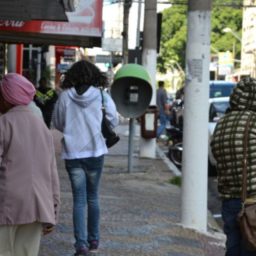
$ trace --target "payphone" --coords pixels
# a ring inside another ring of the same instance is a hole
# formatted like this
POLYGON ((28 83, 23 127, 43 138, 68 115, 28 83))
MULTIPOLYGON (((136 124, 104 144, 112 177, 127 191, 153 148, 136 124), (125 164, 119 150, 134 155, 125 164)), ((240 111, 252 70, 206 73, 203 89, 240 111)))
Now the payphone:
POLYGON ((141 116, 145 111, 149 105, 152 95, 151 79, 148 73, 144 67, 138 64, 126 64, 117 71, 114 77, 114 81, 111 88, 111 95, 116 105, 118 111, 123 117, 132 118, 136 118, 141 116))
POLYGON ((156 137, 157 123, 157 106, 149 106, 151 99, 153 91, 152 89, 150 76, 144 67, 138 64, 126 64, 116 72, 114 79, 114 82, 111 88, 111 94, 114 101, 115 101, 118 112, 124 117, 132 118, 136 118, 140 117, 141 123, 141 136, 146 139, 154 138, 156 137))

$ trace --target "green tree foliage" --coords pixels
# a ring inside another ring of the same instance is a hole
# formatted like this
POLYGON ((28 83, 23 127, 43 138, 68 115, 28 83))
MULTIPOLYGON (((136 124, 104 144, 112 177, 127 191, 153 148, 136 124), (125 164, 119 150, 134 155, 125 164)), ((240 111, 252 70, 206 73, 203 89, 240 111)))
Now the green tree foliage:
POLYGON ((187 25, 187 21, 186 17, 187 13, 187 8, 184 6, 180 6, 176 5, 163 11, 162 26, 160 52, 158 60, 158 67, 160 72, 164 72, 170 64, 170 60, 177 61, 182 66, 184 66, 185 58, 186 41, 187 25))
MULTIPOLYGON (((185 55, 186 47, 187 25, 187 6, 184 1, 180 0, 181 1, 176 0, 176 3, 184 3, 182 4, 175 4, 170 8, 163 11, 161 44, 160 53, 158 59, 158 68, 160 72, 165 72, 168 67, 173 61, 177 61, 184 70, 185 66, 185 55)), ((212 53, 227 51, 235 51, 235 55, 237 59, 240 59, 241 47, 239 40, 236 39, 232 33, 226 33, 222 30, 227 27, 231 28, 241 38, 242 20, 242 8, 236 8, 242 4, 242 0, 213 0, 213 6, 211 16, 211 49, 212 53)), ((175 2, 174 0, 169 2, 175 2)))

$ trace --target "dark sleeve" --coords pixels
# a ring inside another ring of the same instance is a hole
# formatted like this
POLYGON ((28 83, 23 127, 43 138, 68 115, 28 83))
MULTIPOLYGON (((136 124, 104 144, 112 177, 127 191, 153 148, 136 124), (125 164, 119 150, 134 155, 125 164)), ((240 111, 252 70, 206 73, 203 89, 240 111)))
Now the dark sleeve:
POLYGON ((43 107, 44 105, 43 101, 36 95, 34 97, 34 101, 39 108, 43 107))

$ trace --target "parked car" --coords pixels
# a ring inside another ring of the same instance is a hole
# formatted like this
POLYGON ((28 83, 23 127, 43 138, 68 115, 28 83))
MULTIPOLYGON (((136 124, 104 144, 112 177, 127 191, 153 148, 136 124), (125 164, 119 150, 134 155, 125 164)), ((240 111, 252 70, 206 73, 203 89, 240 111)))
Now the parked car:
POLYGON ((210 176, 215 176, 216 174, 216 162, 213 156, 210 145, 213 133, 216 125, 218 121, 226 112, 229 106, 229 97, 219 97, 215 98, 210 98, 209 101, 209 114, 208 133, 208 172, 210 176))
MULTIPOLYGON (((224 115, 227 110, 229 106, 229 97, 216 97, 218 98, 213 98, 209 99, 209 112, 208 135, 208 175, 211 176, 216 176, 216 162, 212 154, 210 144, 214 129, 219 119, 224 115)), ((178 138, 177 142, 172 144, 170 144, 168 151, 168 156, 173 163, 179 168, 181 167, 182 155, 183 148, 182 141, 182 131, 177 128, 179 130, 175 130, 175 128, 174 128, 168 130, 169 134, 170 132, 170 137, 178 138)))
MULTIPOLYGON (((232 92, 233 89, 236 85, 236 83, 222 80, 217 80, 215 81, 210 81, 209 86, 209 97, 210 99, 214 98, 223 97, 229 97, 232 92)), ((183 96, 185 95, 181 95, 179 99, 178 97, 173 103, 173 109, 172 107, 171 115, 172 125, 177 127, 182 130, 183 122, 184 105, 183 96)))
POLYGON ((225 97, 229 97, 232 92, 233 88, 235 87, 236 83, 222 80, 217 80, 215 81, 210 81, 210 91, 209 98, 225 97))

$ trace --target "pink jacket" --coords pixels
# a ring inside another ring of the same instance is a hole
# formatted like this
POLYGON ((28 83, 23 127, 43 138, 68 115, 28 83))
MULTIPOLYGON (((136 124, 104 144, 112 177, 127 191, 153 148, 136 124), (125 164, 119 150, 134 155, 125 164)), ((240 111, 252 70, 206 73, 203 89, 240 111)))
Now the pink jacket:
POLYGON ((0 225, 10 225, 31 223, 36 222, 56 224, 60 201, 60 193, 58 172, 56 167, 55 152, 51 133, 46 126, 41 118, 37 117, 27 106, 16 106, 0 117, 0 225))

